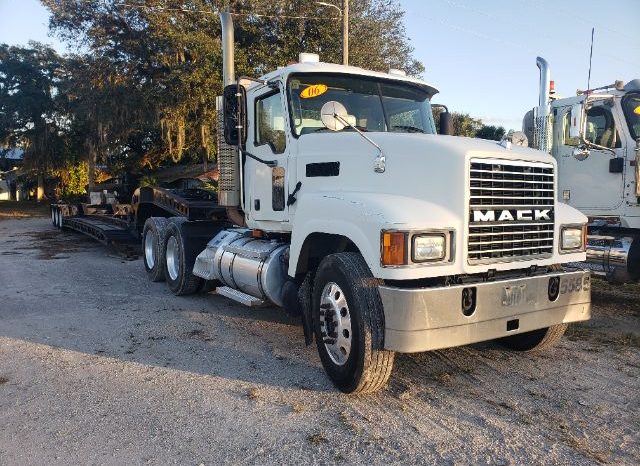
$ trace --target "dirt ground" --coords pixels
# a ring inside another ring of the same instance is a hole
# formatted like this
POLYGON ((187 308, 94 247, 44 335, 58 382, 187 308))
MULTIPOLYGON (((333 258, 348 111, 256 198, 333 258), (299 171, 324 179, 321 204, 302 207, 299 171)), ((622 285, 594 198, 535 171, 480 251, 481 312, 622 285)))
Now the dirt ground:
POLYGON ((174 298, 162 283, 147 282, 141 260, 127 261, 102 246, 73 233, 54 231, 47 218, 0 219, 0 464, 299 464, 485 464, 504 465, 537 464, 640 464, 640 287, 595 283, 593 321, 573 326, 558 347, 538 355, 513 354, 491 343, 414 355, 399 355, 389 388, 374 396, 356 397, 339 394, 324 375, 314 346, 305 348, 299 323, 277 310, 251 310, 214 295, 174 298))

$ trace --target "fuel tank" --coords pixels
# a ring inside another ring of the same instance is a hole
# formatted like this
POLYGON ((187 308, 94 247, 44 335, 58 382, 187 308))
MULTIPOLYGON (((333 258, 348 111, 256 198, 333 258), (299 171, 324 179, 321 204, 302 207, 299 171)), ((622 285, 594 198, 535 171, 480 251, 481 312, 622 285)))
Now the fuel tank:
POLYGON ((269 240, 252 238, 250 229, 228 229, 220 232, 208 243, 206 249, 197 256, 193 271, 194 275, 205 279, 218 281, 221 285, 235 289, 262 300, 270 302, 278 306, 283 306, 282 292, 283 286, 287 278, 289 244, 276 240, 269 240))

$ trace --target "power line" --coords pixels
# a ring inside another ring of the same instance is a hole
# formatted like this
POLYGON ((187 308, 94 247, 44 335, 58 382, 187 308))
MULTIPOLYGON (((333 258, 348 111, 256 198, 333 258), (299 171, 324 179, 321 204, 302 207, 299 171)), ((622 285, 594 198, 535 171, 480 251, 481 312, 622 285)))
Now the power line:
MULTIPOLYGON (((436 21, 432 18, 428 18, 418 14, 421 17, 430 21, 439 22, 442 24, 476 36, 485 38, 511 46, 515 46, 533 51, 535 53, 539 54, 540 50, 534 50, 530 45, 510 39, 510 41, 506 41, 459 26, 455 26, 450 23, 442 21, 436 21)), ((498 22, 504 25, 504 20, 496 16, 485 11, 478 10, 468 6, 456 2, 452 0, 442 0, 451 6, 467 10, 474 14, 483 16, 487 18, 498 22)), ((604 56, 619 62, 635 66, 639 66, 639 64, 631 60, 624 58, 605 52, 600 52, 599 55, 604 56)), ((539 37, 547 39, 554 42, 558 39, 548 34, 536 30, 534 37, 539 37)), ((578 49, 582 48, 585 44, 578 44, 577 42, 563 38, 565 43, 578 49)), ((522 25, 516 24, 520 27, 522 25)))
MULTIPOLYGON (((188 13, 196 13, 214 15, 220 14, 220 10, 202 10, 192 9, 172 8, 156 7, 145 5, 140 5, 121 3, 114 6, 138 9, 145 9, 151 11, 183 12, 188 13)), ((242 17, 276 18, 291 19, 304 19, 327 20, 332 20, 341 19, 338 17, 330 16, 324 17, 297 15, 277 15, 253 13, 246 13, 230 12, 230 15, 242 17)))

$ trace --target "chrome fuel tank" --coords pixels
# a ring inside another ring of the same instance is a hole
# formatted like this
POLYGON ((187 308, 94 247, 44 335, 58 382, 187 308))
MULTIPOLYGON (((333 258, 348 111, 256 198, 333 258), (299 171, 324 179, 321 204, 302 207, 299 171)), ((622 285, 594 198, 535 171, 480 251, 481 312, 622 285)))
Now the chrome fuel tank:
POLYGON ((258 239, 251 237, 251 230, 245 229, 230 229, 221 232, 209 242, 206 249, 197 257, 193 272, 197 276, 210 280, 216 280, 229 287, 243 292, 260 299, 268 301, 278 306, 283 306, 282 289, 287 277, 289 245, 281 241, 258 239))

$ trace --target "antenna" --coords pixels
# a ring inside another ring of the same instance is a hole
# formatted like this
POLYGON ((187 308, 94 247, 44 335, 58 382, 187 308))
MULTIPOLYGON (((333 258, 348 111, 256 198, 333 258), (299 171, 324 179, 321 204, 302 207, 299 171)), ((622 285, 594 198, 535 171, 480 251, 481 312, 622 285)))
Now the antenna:
POLYGON ((591 40, 590 54, 589 63, 588 78, 587 91, 587 95, 588 97, 590 86, 591 71, 592 65, 593 46, 594 38, 594 32, 595 28, 592 27, 591 40))

